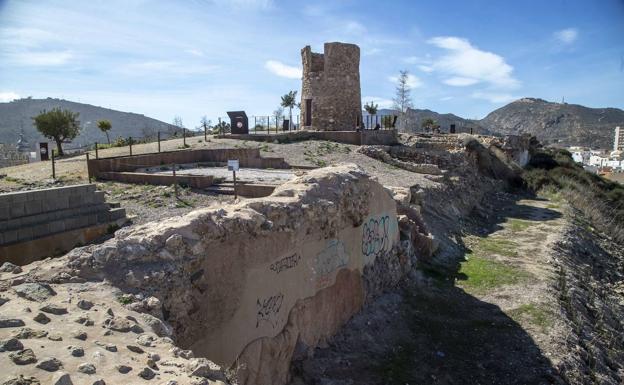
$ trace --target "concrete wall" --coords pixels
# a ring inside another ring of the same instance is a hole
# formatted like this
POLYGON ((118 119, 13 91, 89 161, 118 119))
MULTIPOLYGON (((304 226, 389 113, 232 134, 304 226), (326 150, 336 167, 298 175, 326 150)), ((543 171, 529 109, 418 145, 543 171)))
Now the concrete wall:
POLYGON ((112 180, 127 183, 158 185, 164 185, 169 186, 176 183, 194 188, 205 188, 211 186, 213 183, 213 176, 187 175, 169 175, 129 172, 99 172, 99 178, 105 180, 112 180))
POLYGON ((311 122, 311 127, 318 130, 329 131, 354 130, 357 124, 362 122, 361 92, 359 67, 360 61, 360 50, 357 45, 340 43, 325 43, 323 54, 313 53, 309 45, 301 50, 303 70, 301 101, 302 126, 305 125, 305 119, 307 111, 306 99, 312 99, 311 122))
MULTIPOLYGON (((111 209, 109 205, 105 203, 104 193, 97 191, 94 184, 86 184, 73 186, 0 194, 0 262, 9 260, 15 263, 25 264, 42 256, 46 256, 68 250, 61 245, 57 246, 53 243, 48 243, 46 247, 29 248, 13 247, 13 245, 27 243, 53 235, 114 222, 125 217, 125 209, 111 209), (18 254, 15 250, 22 250, 18 254)), ((81 242, 77 240, 74 244, 81 242)))
POLYGON ((231 134, 219 136, 221 138, 247 140, 269 142, 277 141, 282 143, 308 140, 324 140, 347 144, 360 145, 392 145, 398 143, 397 130, 363 130, 359 132, 353 131, 305 131, 288 132, 275 134, 249 134, 245 135, 237 134, 231 134))
POLYGON ((226 162, 230 159, 239 159, 240 167, 269 168, 289 168, 289 165, 285 162, 283 158, 268 158, 260 157, 260 149, 202 149, 200 150, 188 150, 164 152, 129 156, 125 156, 97 159, 90 159, 88 162, 88 168, 89 174, 93 177, 98 178, 101 172, 132 172, 139 168, 149 167, 163 165, 195 163, 200 162, 226 162))

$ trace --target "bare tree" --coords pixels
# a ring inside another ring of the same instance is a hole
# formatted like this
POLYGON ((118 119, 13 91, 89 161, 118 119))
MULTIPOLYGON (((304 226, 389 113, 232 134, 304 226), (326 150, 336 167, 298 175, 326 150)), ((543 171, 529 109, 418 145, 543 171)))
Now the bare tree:
POLYGON ((399 129, 405 130, 407 126, 408 120, 407 112, 409 108, 413 107, 411 96, 411 89, 408 83, 409 78, 409 74, 407 70, 401 70, 399 75, 397 79, 396 93, 393 99, 393 108, 399 111, 399 129))
POLYGON ((176 115, 173 120, 172 123, 174 126, 181 128, 185 127, 184 126, 182 119, 180 116, 176 115))

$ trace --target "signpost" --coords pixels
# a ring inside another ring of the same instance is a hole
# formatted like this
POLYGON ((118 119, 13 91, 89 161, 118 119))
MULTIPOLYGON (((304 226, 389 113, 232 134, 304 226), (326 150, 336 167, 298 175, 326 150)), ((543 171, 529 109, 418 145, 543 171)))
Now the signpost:
POLYGON ((235 160, 228 160, 227 164, 228 166, 228 170, 233 172, 234 191, 235 199, 237 199, 236 182, 236 173, 239 169, 239 160, 237 159, 235 160))

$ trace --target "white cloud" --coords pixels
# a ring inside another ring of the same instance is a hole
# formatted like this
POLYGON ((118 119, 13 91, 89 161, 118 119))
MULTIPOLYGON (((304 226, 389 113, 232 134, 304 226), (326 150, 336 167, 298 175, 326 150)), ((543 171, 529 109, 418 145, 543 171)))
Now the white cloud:
POLYGON ((377 104, 380 109, 385 109, 392 108, 393 104, 392 100, 379 97, 371 96, 367 96, 362 99, 362 105, 363 105, 370 102, 377 104))
POLYGON ((343 24, 342 24, 341 28, 347 33, 354 35, 360 35, 366 33, 367 29, 360 23, 356 21, 349 21, 343 24))
POLYGON ((478 80, 473 78, 455 77, 450 77, 452 78, 445 79, 443 82, 448 85, 455 86, 468 86, 473 85, 479 82, 478 80))
POLYGON ((202 57, 204 56, 204 52, 200 50, 196 49, 189 49, 184 52, 191 54, 190 55, 198 57, 202 57))
MULTIPOLYGON (((418 88, 422 86, 423 84, 421 80, 417 77, 411 74, 408 74, 407 77, 407 83, 406 81, 407 86, 413 89, 414 88, 418 88)), ((392 76, 387 79, 394 83, 398 83, 398 76, 392 76)))
POLYGON ((275 60, 270 60, 265 62, 265 68, 274 74, 281 77, 296 79, 300 79, 302 76, 302 69, 298 67, 290 66, 275 60))
POLYGON ((442 97, 438 100, 442 101, 446 101, 451 100, 454 98, 451 96, 445 96, 447 97, 442 97))
POLYGON ((183 63, 172 61, 163 61, 156 60, 154 61, 148 61, 131 63, 121 68, 121 72, 127 75, 143 75, 150 76, 154 74, 182 75, 190 75, 207 74, 213 72, 220 67, 214 65, 198 64, 183 63))
POLYGON ((430 73, 434 71, 434 68, 430 66, 426 65, 419 65, 418 68, 420 70, 423 72, 428 73, 430 73))
POLYGON ((26 66, 59 66, 68 63, 75 56, 69 51, 26 51, 24 52, 17 52, 9 55, 12 61, 16 62, 18 64, 26 66))
POLYGON ((13 92, 0 92, 0 102, 9 102, 16 99, 19 99, 20 97, 17 93, 13 92))
POLYGON ((492 103, 500 104, 501 103, 507 103, 519 99, 519 97, 506 93, 484 92, 479 91, 471 93, 471 97, 473 98, 486 100, 492 103))
POLYGON ((519 86, 519 81, 512 76, 513 67, 505 62, 504 58, 494 53, 481 50, 471 44, 468 40, 457 37, 434 37, 427 42, 449 52, 445 55, 433 60, 430 66, 433 70, 449 77, 445 81, 446 84, 457 86, 463 86, 481 83, 486 83, 494 87, 513 88, 519 86))
POLYGON ((558 31, 557 30, 554 34, 555 39, 559 41, 561 43, 565 45, 568 45, 573 43, 577 40, 579 32, 576 28, 569 28, 558 31))

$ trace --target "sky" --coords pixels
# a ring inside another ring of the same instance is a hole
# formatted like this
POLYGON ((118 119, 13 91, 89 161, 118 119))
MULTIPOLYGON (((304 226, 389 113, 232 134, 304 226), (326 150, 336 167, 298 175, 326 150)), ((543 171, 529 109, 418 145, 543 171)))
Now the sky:
POLYGON ((27 96, 61 98, 123 111, 140 113, 169 123, 178 114, 187 128, 197 127, 203 115, 215 121, 229 110, 246 110, 248 115, 269 115, 278 107, 282 94, 301 89, 301 48, 309 44, 315 52, 322 52, 324 42, 337 41, 359 44, 361 51, 361 83, 363 102, 374 101, 382 108, 391 107, 399 71, 407 69, 414 107, 476 119, 520 97, 537 97, 551 101, 581 104, 591 107, 624 107, 624 0, 549 0, 497 1, 485 0, 413 1, 337 0, 325 1, 227 0, 150 1, 144 0, 69 1, 63 0, 0 0, 0 103, 27 96))

